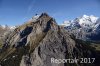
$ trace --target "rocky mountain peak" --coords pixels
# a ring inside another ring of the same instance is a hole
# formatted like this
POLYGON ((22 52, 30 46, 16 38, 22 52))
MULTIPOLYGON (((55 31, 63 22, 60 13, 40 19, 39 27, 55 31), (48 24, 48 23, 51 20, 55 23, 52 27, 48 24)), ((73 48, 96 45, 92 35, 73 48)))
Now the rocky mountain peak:
POLYGON ((81 27, 88 27, 86 26, 93 27, 94 27, 95 24, 97 24, 97 22, 99 19, 99 17, 96 17, 92 15, 88 16, 89 15, 83 15, 83 16, 75 18, 74 20, 68 21, 63 21, 65 22, 61 25, 69 26, 73 26, 74 23, 74 26, 77 22, 81 27))
POLYGON ((42 13, 40 17, 51 17, 46 13, 42 13))
POLYGON ((89 15, 83 15, 82 18, 90 19, 92 20, 96 20, 100 17, 97 17, 93 15, 87 16, 89 15))
POLYGON ((79 24, 81 25, 85 24, 86 25, 91 25, 92 23, 92 25, 96 23, 99 18, 100 17, 96 17, 92 15, 88 16, 87 15, 83 15, 83 16, 78 18, 79 20, 79 24))
MULTIPOLYGON (((94 53, 94 51, 92 51, 90 46, 87 46, 83 44, 80 40, 76 40, 75 37, 62 27, 61 27, 56 23, 55 19, 54 19, 47 14, 46 13, 42 13, 39 17, 35 22, 33 21, 28 22, 18 27, 12 32, 7 35, 4 39, 4 43, 3 41, 2 46, 0 52, 0 65, 3 66, 61 66, 72 65, 74 64, 66 63, 60 63, 62 64, 56 63, 52 63, 50 59, 52 58, 59 59, 75 58, 88 57, 95 57, 95 55, 91 53, 94 53), (85 55, 86 54, 88 55, 85 55)), ((84 66, 78 63, 75 63, 77 65, 82 66, 84 66)))
POLYGON ((100 18, 98 17, 93 16, 93 15, 88 16, 86 15, 81 16, 83 17, 79 17, 73 20, 69 21, 63 21, 65 22, 61 25, 64 25, 65 28, 75 35, 77 36, 75 37, 85 40, 100 40, 99 33, 100 35, 100 30, 99 32, 100 28, 99 25, 100 27, 100 18), (98 36, 98 39, 94 39, 95 36, 98 36))
POLYGON ((21 30, 27 27, 31 27, 35 29, 33 30, 37 29, 39 32, 39 30, 42 31, 40 30, 46 31, 50 29, 56 29, 57 28, 57 24, 55 20, 56 19, 54 19, 51 17, 46 13, 43 13, 39 16, 37 16, 39 17, 35 16, 31 19, 33 20, 31 20, 27 22, 21 26, 20 26, 17 28, 15 29, 20 29, 21 30), (36 17, 38 18, 33 18, 36 17))

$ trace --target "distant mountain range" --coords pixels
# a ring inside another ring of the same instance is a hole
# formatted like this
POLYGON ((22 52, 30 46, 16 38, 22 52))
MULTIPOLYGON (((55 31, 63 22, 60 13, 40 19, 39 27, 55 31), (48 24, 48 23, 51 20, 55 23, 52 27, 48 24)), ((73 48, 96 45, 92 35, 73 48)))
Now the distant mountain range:
POLYGON ((15 29, 17 27, 13 26, 3 25, 0 25, 0 28, 3 29, 15 29))
POLYGON ((79 17, 73 20, 69 21, 64 21, 63 25, 62 23, 61 25, 65 27, 65 29, 69 31, 71 33, 75 35, 77 39, 81 39, 87 41, 100 41, 100 18, 98 17, 93 16, 93 15, 88 16, 86 15, 81 16, 83 17, 79 17))
POLYGON ((2 25, 0 25, 0 38, 9 32, 14 30, 16 27, 14 26, 2 25))

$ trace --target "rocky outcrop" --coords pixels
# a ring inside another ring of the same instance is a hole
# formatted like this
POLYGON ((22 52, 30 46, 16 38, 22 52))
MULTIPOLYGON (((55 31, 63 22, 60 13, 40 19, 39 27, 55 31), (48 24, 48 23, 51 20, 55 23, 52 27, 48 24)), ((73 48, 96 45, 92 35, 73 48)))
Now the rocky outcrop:
POLYGON ((6 25, 0 25, 0 51, 2 48, 3 44, 7 39, 7 38, 12 31, 13 33, 13 31, 15 28, 15 26, 11 27, 6 25))
POLYGON ((72 63, 53 63, 51 62, 51 58, 59 59, 63 59, 84 58, 97 58, 98 56, 97 57, 95 56, 96 54, 95 50, 91 47, 87 45, 84 44, 84 42, 77 40, 76 40, 74 36, 69 33, 62 27, 58 26, 56 22, 52 17, 48 16, 48 14, 44 13, 39 16, 39 17, 39 18, 34 21, 35 20, 33 20, 22 25, 17 28, 11 33, 9 35, 7 39, 4 43, 4 45, 1 51, 0 56, 0 65, 3 66, 76 66, 82 66, 87 65, 85 66, 91 65, 89 66, 96 65, 100 65, 96 63, 98 62, 91 63, 93 64, 88 64, 72 63))

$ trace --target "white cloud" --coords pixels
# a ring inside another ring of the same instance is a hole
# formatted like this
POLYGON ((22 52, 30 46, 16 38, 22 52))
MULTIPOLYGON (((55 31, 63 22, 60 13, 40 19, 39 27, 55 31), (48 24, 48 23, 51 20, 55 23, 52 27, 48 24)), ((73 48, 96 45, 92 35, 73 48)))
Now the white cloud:
POLYGON ((22 21, 26 21, 28 19, 28 15, 31 11, 33 8, 36 1, 37 0, 31 0, 31 1, 27 9, 26 15, 22 20, 22 21))
POLYGON ((32 1, 29 5, 27 12, 27 14, 30 12, 35 5, 34 5, 36 1, 37 0, 32 0, 32 1))

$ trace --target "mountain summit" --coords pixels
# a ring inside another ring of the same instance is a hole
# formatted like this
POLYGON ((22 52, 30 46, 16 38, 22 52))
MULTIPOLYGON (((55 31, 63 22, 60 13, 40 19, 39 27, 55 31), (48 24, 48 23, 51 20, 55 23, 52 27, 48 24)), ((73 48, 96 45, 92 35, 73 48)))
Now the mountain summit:
POLYGON ((88 16, 86 15, 81 16, 83 17, 79 17, 71 21, 64 21, 64 23, 62 25, 68 30, 76 36, 76 38, 77 38, 81 39, 86 40, 99 41, 100 39, 100 18, 98 17, 93 16, 93 15, 88 16), (98 37, 98 38, 95 37, 99 36, 98 37))
POLYGON ((95 65, 99 66, 99 65, 97 62, 99 61, 94 61, 94 63, 86 64, 80 64, 78 60, 78 63, 73 63, 67 62, 69 63, 60 63, 56 61, 54 62, 51 61, 52 58, 59 59, 70 59, 79 58, 77 59, 84 58, 96 58, 96 60, 100 59, 99 58, 99 55, 95 52, 93 48, 87 45, 82 41, 75 39, 75 37, 66 31, 64 28, 57 25, 56 21, 46 13, 42 13, 35 21, 35 23, 33 20, 22 25, 16 28, 13 32, 9 33, 2 44, 0 52, 0 65, 3 66, 73 66, 73 64, 77 66, 82 66, 87 65, 85 66, 92 65, 90 66, 95 65))
POLYGON ((73 20, 69 21, 63 21, 65 22, 61 25, 67 26, 71 26, 72 25, 73 27, 72 22, 74 24, 78 23, 81 27, 85 27, 89 26, 90 27, 94 27, 94 25, 98 23, 99 17, 96 17, 92 15, 88 16, 86 15, 81 16, 83 17, 79 17, 73 20))

